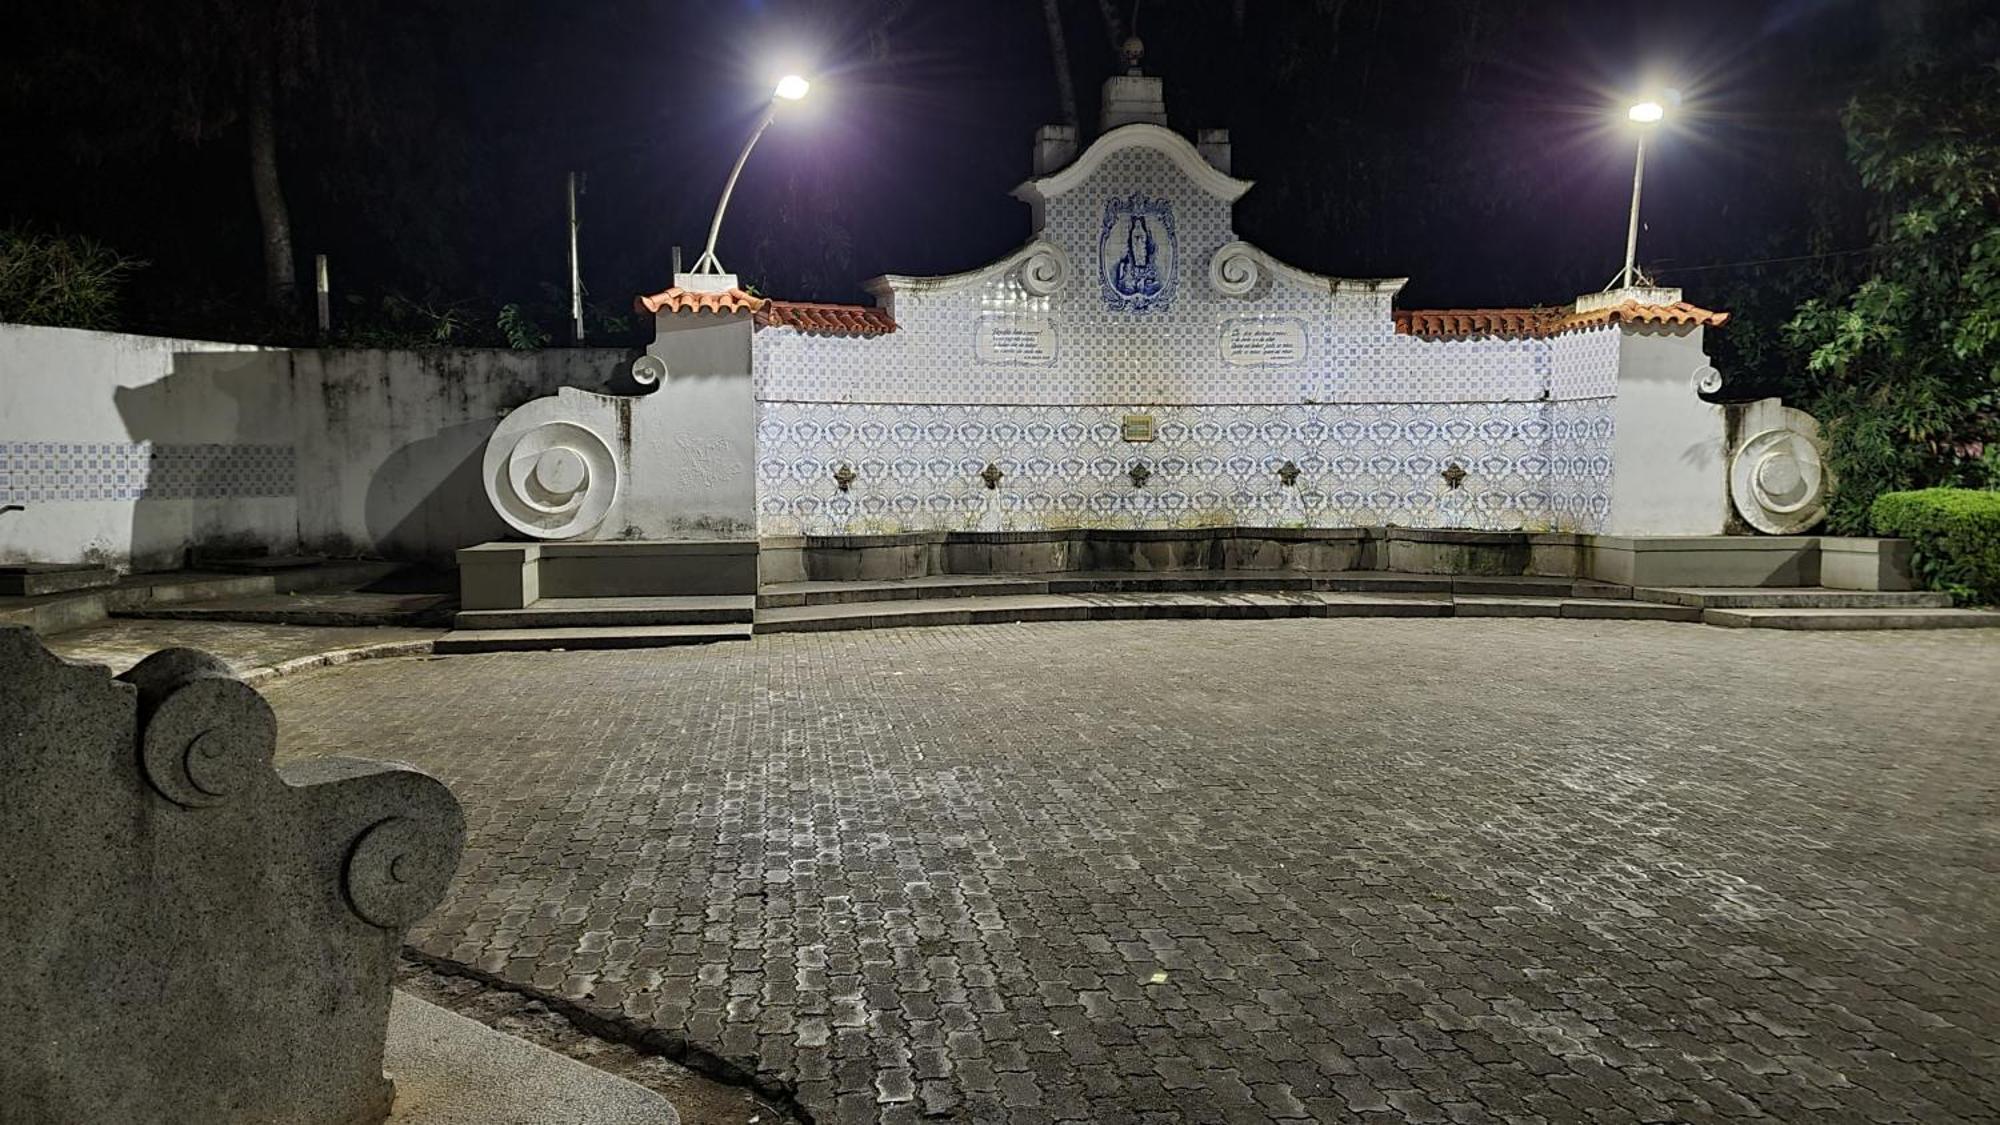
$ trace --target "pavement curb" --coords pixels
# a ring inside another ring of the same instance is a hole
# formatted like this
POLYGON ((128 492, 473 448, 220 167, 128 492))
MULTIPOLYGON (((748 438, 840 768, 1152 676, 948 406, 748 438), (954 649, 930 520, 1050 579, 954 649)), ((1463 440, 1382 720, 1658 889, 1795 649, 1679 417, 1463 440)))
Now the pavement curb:
POLYGON ((430 655, 434 651, 435 639, 384 642, 341 649, 291 659, 272 665, 256 667, 239 672, 238 677, 250 686, 262 686, 277 680, 311 670, 338 666, 374 659, 430 655))
POLYGON ((605 1014, 551 991, 521 984, 456 960, 431 954, 406 943, 401 952, 404 958, 440 975, 461 977, 537 1001, 590 1035, 656 1054, 724 1084, 748 1089, 779 1110, 803 1122, 815 1121, 814 1114, 798 1101, 795 1091, 788 1085, 765 1078, 752 1069, 679 1036, 673 1036, 622 1015, 605 1014))

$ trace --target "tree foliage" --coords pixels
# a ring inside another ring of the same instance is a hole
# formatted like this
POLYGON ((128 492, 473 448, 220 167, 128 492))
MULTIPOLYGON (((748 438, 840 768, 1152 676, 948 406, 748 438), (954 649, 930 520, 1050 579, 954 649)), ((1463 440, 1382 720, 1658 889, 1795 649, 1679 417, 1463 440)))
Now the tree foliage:
POLYGON ((145 264, 86 237, 47 234, 25 229, 0 230, 0 321, 105 330, 117 327, 117 312, 125 280, 145 264))
POLYGON ((1786 329, 1792 342, 1807 353, 1809 407, 1827 424, 1830 465, 1839 483, 1828 522, 1839 532, 1867 533, 1869 505, 1880 493, 1942 485, 1990 487, 2000 483, 2000 68, 1931 66, 1856 96, 1844 115, 1852 160, 1864 185, 1878 196, 1883 244, 1874 273, 1841 299, 1805 302, 1786 329))

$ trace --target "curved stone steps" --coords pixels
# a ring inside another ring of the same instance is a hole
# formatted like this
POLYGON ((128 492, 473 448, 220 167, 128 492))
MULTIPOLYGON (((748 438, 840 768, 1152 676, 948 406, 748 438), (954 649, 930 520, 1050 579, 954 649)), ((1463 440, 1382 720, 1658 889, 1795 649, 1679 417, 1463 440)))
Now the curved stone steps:
POLYGON ((805 605, 759 610, 755 632, 768 633, 1065 620, 1240 619, 1376 617, 1527 616, 1609 619, 1613 618, 1695 622, 1702 611, 1689 607, 1600 598, 1548 598, 1450 594, 1445 592, 1364 592, 1307 590, 1274 592, 1123 592, 893 600, 805 605))

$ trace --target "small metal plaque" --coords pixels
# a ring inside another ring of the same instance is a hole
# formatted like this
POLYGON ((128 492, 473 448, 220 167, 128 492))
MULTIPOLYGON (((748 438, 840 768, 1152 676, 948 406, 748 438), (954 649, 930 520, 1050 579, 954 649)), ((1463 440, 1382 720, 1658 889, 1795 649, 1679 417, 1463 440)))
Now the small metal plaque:
POLYGON ((1121 428, 1121 436, 1124 441, 1139 443, 1155 441, 1155 418, 1149 414, 1128 414, 1123 416, 1121 428))

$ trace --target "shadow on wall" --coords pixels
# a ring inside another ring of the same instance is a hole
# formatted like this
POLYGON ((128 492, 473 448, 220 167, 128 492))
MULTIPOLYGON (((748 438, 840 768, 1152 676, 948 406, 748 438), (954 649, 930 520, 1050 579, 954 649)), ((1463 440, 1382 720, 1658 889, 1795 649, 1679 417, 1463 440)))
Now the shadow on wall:
POLYGON ((630 365, 623 349, 555 349, 537 352, 487 350, 299 352, 295 360, 301 474, 299 518, 301 541, 307 549, 326 554, 362 554, 402 560, 450 563, 457 549, 507 536, 507 527, 493 509, 481 478, 486 442, 505 413, 566 386, 600 388, 630 365))
POLYGON ((482 479, 485 444, 498 422, 495 418, 450 425, 436 434, 396 448, 370 478, 365 501, 365 523, 374 546, 384 557, 449 561, 456 548, 502 538, 510 532, 489 502, 482 479))
POLYGON ((130 443, 112 452, 93 452, 93 472, 105 497, 131 502, 129 553, 134 571, 174 569, 187 565, 190 554, 239 555, 280 554, 298 549, 298 477, 290 401, 292 375, 289 353, 273 351, 175 352, 167 375, 144 385, 114 387, 113 398, 130 443))

